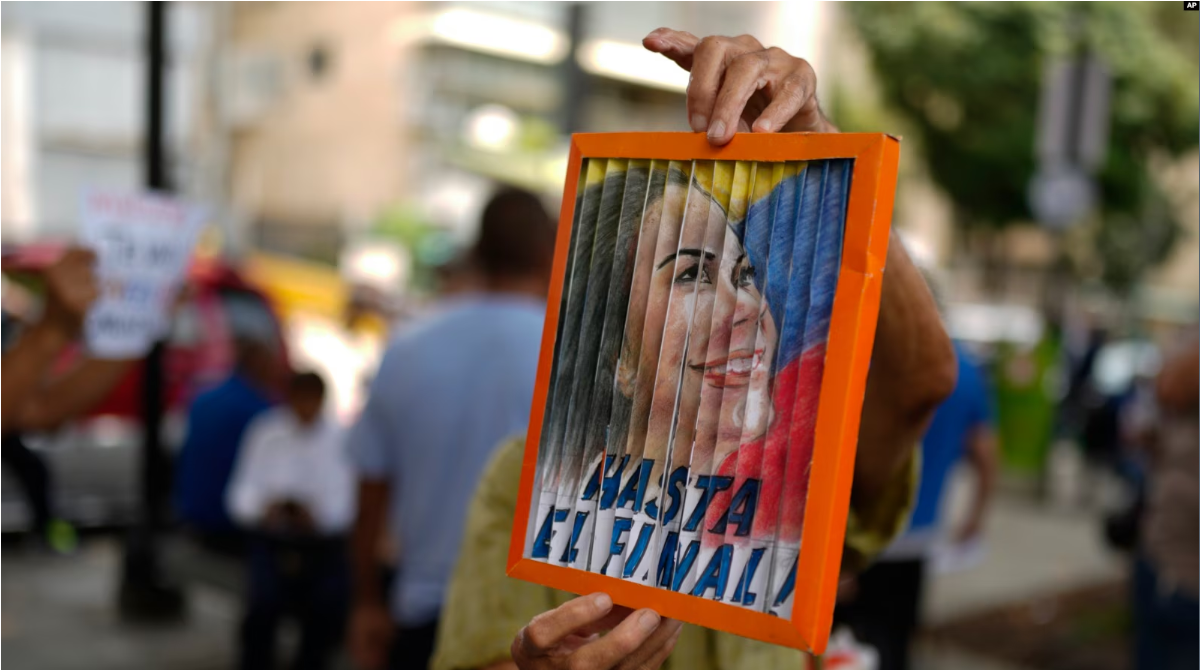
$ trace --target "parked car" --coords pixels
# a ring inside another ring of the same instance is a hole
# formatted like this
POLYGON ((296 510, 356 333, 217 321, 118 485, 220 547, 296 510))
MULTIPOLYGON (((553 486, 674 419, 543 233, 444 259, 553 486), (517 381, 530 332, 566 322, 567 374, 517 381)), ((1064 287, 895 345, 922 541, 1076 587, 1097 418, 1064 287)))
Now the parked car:
MULTIPOLYGON (((143 366, 136 363, 106 399, 83 417, 55 431, 24 434, 25 443, 44 458, 51 474, 56 515, 80 527, 124 525, 132 520, 140 508, 139 459, 142 430, 141 394, 143 366)), ((164 369, 165 416, 163 423, 163 441, 172 451, 177 450, 184 436, 188 404, 197 392, 222 380, 231 371, 235 339, 244 336, 278 343, 279 357, 287 359, 280 321, 272 304, 261 290, 247 282, 238 269, 218 259, 197 259, 189 270, 166 342, 164 369)), ((23 492, 6 468, 0 493, 0 529, 7 532, 27 529, 31 519, 23 492)), ((42 246, 32 247, 23 259, 21 250, 5 250, 5 271, 36 268, 42 262, 56 257, 42 246)), ((65 353, 56 366, 65 370, 79 355, 78 350, 65 353)))

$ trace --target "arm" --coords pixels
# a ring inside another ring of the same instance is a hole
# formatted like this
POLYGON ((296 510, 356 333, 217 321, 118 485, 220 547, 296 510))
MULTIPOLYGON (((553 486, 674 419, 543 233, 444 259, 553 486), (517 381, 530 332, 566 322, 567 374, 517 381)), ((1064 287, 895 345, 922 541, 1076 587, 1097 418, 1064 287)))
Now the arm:
POLYGON ((957 541, 966 542, 978 536, 982 528, 985 513, 994 491, 998 474, 997 443, 995 432, 988 424, 983 423, 978 425, 971 431, 967 440, 966 455, 970 465, 976 473, 977 481, 970 507, 963 526, 957 534, 957 541))
POLYGON ((53 325, 43 322, 36 325, 20 337, 17 343, 0 357, 3 373, 0 392, 8 401, 0 406, 0 420, 6 430, 30 428, 24 425, 25 408, 31 392, 41 384, 45 372, 51 367, 55 359, 71 340, 70 335, 65 331, 53 325))
POLYGON ((941 322, 936 306, 924 280, 894 235, 889 247, 874 345, 867 382, 859 434, 852 499, 853 506, 863 506, 882 491, 919 442, 936 408, 954 389, 957 374, 954 350, 941 322))
MULTIPOLYGON (((91 251, 75 248, 68 251, 44 273, 47 295, 45 311, 40 321, 0 358, 4 373, 0 380, 0 394, 9 401, 0 408, 0 420, 6 429, 40 428, 26 425, 25 408, 29 401, 46 398, 30 391, 38 388, 55 359, 80 330, 86 312, 98 294, 93 267, 96 258, 91 251)), ((32 417, 36 419, 45 410, 35 410, 32 417)))
MULTIPOLYGON (((19 405, 14 419, 15 425, 27 430, 46 430, 56 428, 64 422, 87 411, 101 401, 126 375, 132 364, 133 360, 109 360, 87 359, 68 372, 34 391, 28 399, 19 405)), ((9 366, 6 358, 4 366, 9 366)))
POLYGON ((392 627, 391 619, 383 597, 379 576, 378 554, 389 498, 389 488, 386 481, 365 479, 358 483, 358 512, 352 535, 352 548, 354 591, 354 602, 349 634, 350 654, 357 664, 364 668, 383 668, 392 627))
MULTIPOLYGON (((852 503, 858 507, 876 498, 913 451, 938 404, 955 388, 956 358, 932 297, 922 277, 898 240, 889 245, 875 340, 860 427, 852 503)), ((696 131, 706 131, 711 144, 728 144, 736 131, 838 132, 836 127, 824 117, 816 96, 816 76, 810 64, 777 48, 766 48, 752 36, 698 38, 690 33, 661 28, 644 37, 643 46, 667 57, 692 74, 687 103, 690 126, 696 131)))

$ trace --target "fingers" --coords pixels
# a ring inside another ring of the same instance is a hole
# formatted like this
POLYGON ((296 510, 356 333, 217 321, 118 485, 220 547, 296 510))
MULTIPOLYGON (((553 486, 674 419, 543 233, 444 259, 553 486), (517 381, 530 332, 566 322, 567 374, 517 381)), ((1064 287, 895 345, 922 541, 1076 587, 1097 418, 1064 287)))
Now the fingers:
POLYGON ((609 633, 601 638, 581 648, 571 656, 571 664, 572 668, 603 669, 614 668, 624 660, 634 655, 659 629, 662 618, 651 609, 641 609, 628 617, 609 633))
POLYGON ((647 35, 643 40, 643 46, 651 51, 666 56, 686 71, 691 71, 693 60, 693 51, 700 40, 694 35, 685 31, 677 31, 667 28, 659 28, 647 35))
POLYGON ((763 49, 754 37, 744 36, 734 38, 711 36, 699 40, 694 49, 687 101, 688 116, 690 127, 697 132, 710 132, 711 138, 719 121, 721 125, 717 130, 719 136, 732 135, 737 126, 738 114, 734 114, 733 119, 724 119, 716 116, 715 106, 720 100, 719 95, 730 64, 742 55, 763 49))
POLYGON ((518 635, 513 646, 514 657, 536 657, 544 655, 556 646, 568 636, 604 618, 613 608, 613 602, 607 594, 599 593, 574 599, 553 610, 537 615, 518 635))
POLYGON ((683 624, 675 620, 666 619, 661 621, 654 633, 637 649, 618 664, 618 668, 629 669, 656 669, 660 667, 672 651, 682 629, 683 624))
POLYGON ((717 95, 711 124, 708 130, 708 136, 711 143, 724 146, 731 139, 738 128, 738 122, 752 95, 756 92, 766 87, 768 70, 770 63, 765 51, 744 53, 732 59, 725 71, 721 88, 717 95))
MULTIPOLYGON (((811 66, 803 59, 793 59, 797 63, 790 63, 790 67, 781 73, 772 73, 775 77, 769 77, 771 101, 754 122, 750 129, 755 132, 773 132, 781 130, 791 121, 806 112, 806 103, 812 103, 812 107, 816 110, 816 77, 811 66)), ((802 118, 797 120, 809 125, 810 120, 802 118)))

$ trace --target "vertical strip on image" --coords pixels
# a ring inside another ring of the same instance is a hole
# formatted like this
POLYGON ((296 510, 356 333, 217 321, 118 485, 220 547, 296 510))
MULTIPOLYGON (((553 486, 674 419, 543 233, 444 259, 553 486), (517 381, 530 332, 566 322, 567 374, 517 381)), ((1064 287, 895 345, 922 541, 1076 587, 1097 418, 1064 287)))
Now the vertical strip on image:
MULTIPOLYGON (((551 461, 549 436, 555 392, 555 383, 559 366, 559 359, 564 334, 570 282, 573 269, 574 252, 578 239, 578 226, 582 212, 582 204, 586 182, 588 159, 582 159, 581 167, 575 192, 572 223, 570 230, 563 231, 561 225, 557 231, 557 235, 569 235, 569 247, 560 295, 560 307, 555 340, 552 354, 548 393, 543 409, 541 437, 533 486, 534 499, 530 511, 523 554, 528 557, 532 557, 533 541, 541 518, 539 514, 539 502, 542 489, 544 465, 551 461)), ((545 560, 545 556, 537 559, 545 560)))
MULTIPOLYGON (((675 413, 664 477, 666 484, 662 487, 658 505, 661 526, 652 542, 654 547, 656 586, 672 590, 676 582, 676 564, 696 428, 711 348, 711 325, 717 305, 723 301, 732 306, 734 292, 722 290, 722 275, 730 271, 734 255, 725 255, 730 195, 735 169, 734 162, 717 161, 712 165, 712 180, 698 180, 702 186, 711 182, 709 212, 703 249, 705 258, 699 274, 694 308, 680 385, 678 408, 675 413)), ((710 395, 720 406, 720 393, 710 395)), ((710 408, 715 414, 720 408, 710 408)))
POLYGON ((580 491, 580 482, 587 432, 592 419, 592 394, 610 287, 628 161, 624 159, 608 159, 601 191, 588 283, 585 293, 574 372, 572 376, 572 392, 567 413, 565 437, 559 468, 559 485, 555 505, 556 514, 552 525, 550 561, 559 565, 569 566, 581 560, 578 542, 586 517, 576 518, 570 515, 580 491), (561 520, 558 511, 568 511, 566 518, 561 520))
MULTIPOLYGON (((640 496, 645 490, 650 473, 649 464, 642 463, 642 452, 647 434, 649 414, 670 292, 670 284, 664 281, 660 268, 661 260, 675 255, 683 221, 691 177, 691 162, 670 161, 663 191, 648 190, 647 218, 642 232, 649 233, 648 226, 656 229, 656 242, 645 305, 645 319, 638 343, 628 340, 623 343, 623 360, 627 352, 637 350, 637 371, 632 389, 623 389, 621 393, 631 393, 632 405, 625 453, 630 458, 621 478, 606 555, 599 571, 606 575, 620 576, 624 567, 625 549, 629 542, 634 515, 641 512, 643 502, 640 496)), ((627 328, 627 338, 636 335, 627 328)))
POLYGON ((666 187, 668 161, 651 160, 645 178, 645 189, 630 189, 631 180, 627 177, 627 187, 622 206, 622 225, 637 226, 639 230, 630 285, 626 300, 624 325, 617 334, 619 339, 617 362, 612 376, 611 405, 607 411, 608 423, 604 436, 605 470, 596 506, 597 510, 588 568, 592 572, 602 573, 610 555, 616 499, 632 457, 626 452, 633 402, 632 398, 640 359, 638 346, 645 323, 647 302, 662 205, 662 195, 666 187))
POLYGON ((604 321, 593 381, 593 390, 585 440, 585 453, 580 465, 579 490, 573 505, 573 545, 577 550, 570 564, 574 568, 588 570, 599 502, 607 498, 610 508, 616 497, 616 480, 611 478, 609 487, 604 487, 612 462, 607 459, 606 438, 609 428, 614 392, 614 379, 623 339, 642 224, 650 161, 643 159, 629 160, 618 215, 617 237, 612 258, 612 274, 606 301, 604 321))
POLYGON ((756 334, 756 357, 744 413, 743 431, 734 472, 733 495, 725 519, 726 544, 732 547, 731 571, 725 598, 726 602, 763 611, 765 588, 770 570, 765 559, 769 549, 770 537, 752 535, 754 524, 764 513, 762 505, 763 478, 761 472, 766 439, 777 424, 779 414, 774 402, 775 377, 781 363, 781 327, 787 317, 787 298, 791 273, 799 165, 796 161, 773 165, 773 190, 772 233, 766 250, 755 254, 768 257, 767 274, 763 280, 759 327, 756 334))
POLYGON ((817 412, 832 311, 840 267, 852 162, 847 159, 828 160, 821 192, 821 203, 816 230, 809 305, 797 379, 796 401, 790 430, 776 547, 768 589, 769 596, 768 613, 790 618, 795 589, 796 568, 802 537, 802 527, 814 444, 817 412))
MULTIPOLYGON (((754 314, 745 308, 749 301, 741 279, 752 270, 744 248, 747 213, 754 196, 757 168, 754 162, 738 161, 734 166, 727 212, 727 231, 722 274, 711 320, 709 339, 703 370, 705 383, 702 388, 693 444, 679 541, 671 587, 675 591, 691 593, 701 572, 702 558, 706 564, 713 554, 714 546, 704 547, 706 519, 715 493, 721 492, 723 479, 716 474, 722 433, 738 436, 741 432, 733 428, 733 415, 737 404, 744 396, 746 375, 730 370, 731 345, 737 322, 754 314)), ((737 445, 737 437, 724 445, 737 445)))
POLYGON ((540 490, 535 533, 530 553, 531 558, 546 561, 550 556, 550 542, 553 525, 566 519, 571 511, 558 511, 554 508, 557 495, 567 416, 573 389, 573 378, 579 342, 584 302, 593 253, 593 245, 600 202, 601 188, 606 171, 607 159, 589 159, 581 169, 585 174, 584 193, 579 209, 580 215, 574 226, 570 281, 565 283, 566 298, 565 309, 559 314, 564 323, 561 336, 557 342, 558 355, 554 371, 553 400, 548 402, 550 417, 549 425, 542 435, 539 457, 545 459, 539 464, 540 490))
POLYGON ((643 469, 649 469, 649 474, 640 480, 637 498, 643 502, 641 511, 636 513, 626 549, 622 577, 644 584, 650 584, 653 572, 658 565, 656 550, 660 537, 660 508, 668 450, 679 406, 682 377, 694 314, 697 288, 704 273, 706 260, 714 258, 714 252, 705 249, 705 239, 711 214, 713 161, 694 161, 692 168, 692 179, 688 189, 684 218, 675 252, 667 258, 657 258, 654 272, 659 281, 669 284, 668 300, 642 458, 643 469))

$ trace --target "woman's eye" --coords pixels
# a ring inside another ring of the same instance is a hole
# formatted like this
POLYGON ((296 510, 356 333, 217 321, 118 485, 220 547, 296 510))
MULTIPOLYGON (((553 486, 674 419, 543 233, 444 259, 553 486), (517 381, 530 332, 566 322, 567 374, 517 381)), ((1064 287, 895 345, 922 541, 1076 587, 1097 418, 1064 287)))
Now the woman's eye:
POLYGON ((750 285, 753 281, 755 276, 755 270, 753 266, 748 265, 743 267, 738 271, 737 280, 737 286, 741 287, 750 285))
POLYGON ((697 277, 698 266, 694 264, 684 269, 678 273, 675 279, 678 282, 694 282, 697 277))
POLYGON ((712 284, 711 274, 708 267, 702 267, 700 281, 701 283, 712 284))

